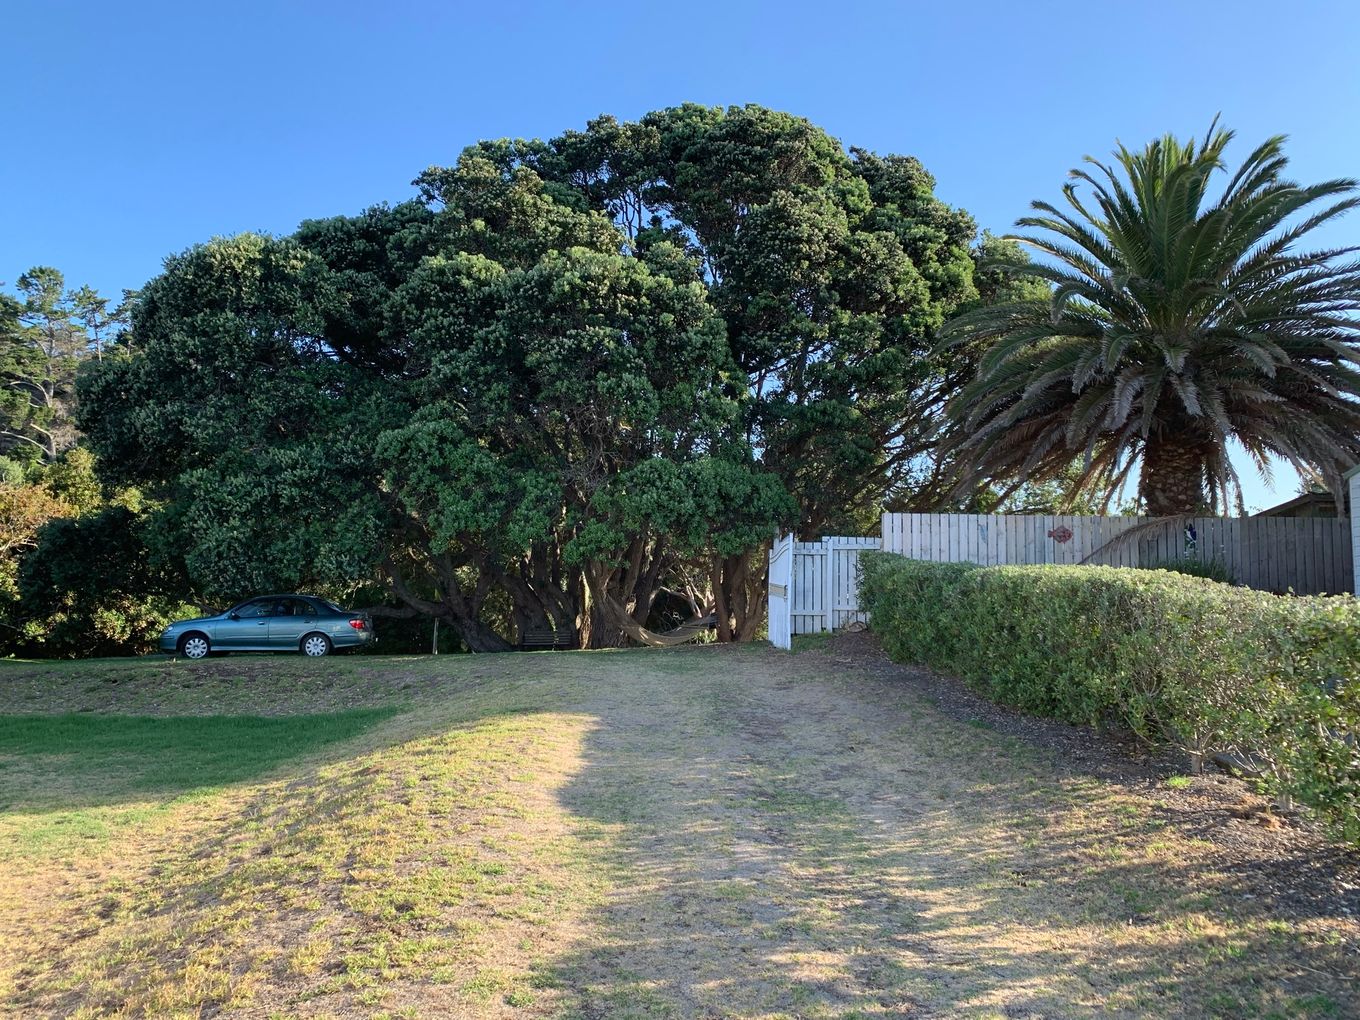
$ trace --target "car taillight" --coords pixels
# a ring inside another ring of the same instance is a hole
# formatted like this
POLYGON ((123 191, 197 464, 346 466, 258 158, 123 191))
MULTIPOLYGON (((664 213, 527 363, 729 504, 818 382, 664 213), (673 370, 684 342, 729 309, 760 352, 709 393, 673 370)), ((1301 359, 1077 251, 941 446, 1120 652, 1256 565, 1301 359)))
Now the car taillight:
POLYGON ((361 631, 367 629, 367 621, 363 619, 357 618, 349 620, 349 625, 356 630, 361 631))

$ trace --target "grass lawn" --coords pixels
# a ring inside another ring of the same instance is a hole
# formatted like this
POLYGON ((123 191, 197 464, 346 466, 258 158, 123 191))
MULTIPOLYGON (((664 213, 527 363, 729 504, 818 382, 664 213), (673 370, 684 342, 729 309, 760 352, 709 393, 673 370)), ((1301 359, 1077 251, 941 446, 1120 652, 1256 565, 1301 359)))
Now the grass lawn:
POLYGON ((48 664, 0 662, 0 1015, 59 1016, 717 1017, 1144 1017, 1342 1017, 1360 1015, 1360 924, 1336 901, 1279 906, 1247 867, 1222 865, 1214 831, 1163 800, 1202 780, 1133 784, 1100 779, 1042 748, 947 715, 886 670, 837 656, 822 642, 793 655, 758 647, 400 659, 239 657, 184 664, 157 659, 48 664))

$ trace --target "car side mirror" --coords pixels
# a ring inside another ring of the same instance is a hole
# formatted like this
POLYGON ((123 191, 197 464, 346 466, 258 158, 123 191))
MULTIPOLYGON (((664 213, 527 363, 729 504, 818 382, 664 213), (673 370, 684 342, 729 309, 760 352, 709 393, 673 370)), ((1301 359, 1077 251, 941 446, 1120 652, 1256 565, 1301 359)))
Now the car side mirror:
POLYGON ((234 620, 240 620, 240 614, 234 611, 229 614, 229 619, 234 620))

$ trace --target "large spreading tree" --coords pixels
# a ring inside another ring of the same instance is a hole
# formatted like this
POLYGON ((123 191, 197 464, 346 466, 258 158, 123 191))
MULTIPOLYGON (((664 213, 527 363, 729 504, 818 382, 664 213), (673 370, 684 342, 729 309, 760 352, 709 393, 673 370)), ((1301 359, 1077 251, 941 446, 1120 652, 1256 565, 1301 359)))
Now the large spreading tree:
POLYGON ((939 327, 960 302, 974 298, 971 220, 933 197, 933 181, 915 159, 850 151, 805 120, 755 107, 717 109, 685 105, 624 124, 606 117, 551 141, 486 141, 418 178, 419 200, 303 225, 287 239, 249 235, 210 242, 173 258, 141 294, 120 353, 89 366, 81 379, 82 424, 116 482, 138 482, 165 502, 152 534, 180 555, 203 598, 306 584, 339 587, 374 576, 404 609, 451 622, 471 649, 503 649, 518 632, 575 630, 587 645, 666 641, 662 622, 689 619, 679 638, 710 620, 723 640, 752 638, 763 621, 765 544, 778 526, 813 533, 875 526, 876 508, 937 440, 950 375, 931 353, 939 327))
MULTIPOLYGON (((961 303, 974 299, 971 217, 934 197, 934 180, 916 159, 880 155, 842 145, 805 119, 755 106, 712 108, 692 104, 651 113, 629 124, 605 116, 549 142, 486 143, 481 148, 498 166, 531 168, 569 200, 607 215, 638 249, 667 239, 697 262, 711 303, 723 320, 731 353, 751 397, 742 407, 742 429, 762 468, 774 474, 797 502, 796 529, 804 535, 875 532, 885 501, 905 502, 918 490, 941 435, 943 405, 950 391, 964 380, 966 357, 933 353, 937 330, 961 303)), ((763 565, 756 549, 725 558, 711 582, 735 601, 763 598, 763 565)))
MULTIPOLYGON (((738 428, 744 392, 693 262, 664 242, 635 257, 608 219, 554 200, 531 171, 508 173, 471 153, 455 167, 423 179, 425 202, 305 225, 290 239, 244 235, 207 243, 172 259, 136 303, 132 332, 137 351, 90 365, 81 380, 83 426, 111 476, 147 485, 166 505, 158 520, 160 547, 178 550, 201 595, 210 598, 302 584, 338 587, 378 574, 407 609, 447 620, 473 650, 498 650, 526 626, 578 627, 589 644, 660 640, 647 626, 657 596, 716 557, 757 544, 793 511, 784 492, 755 466, 738 428)), ((695 615, 706 620, 715 607, 695 598, 695 615)))
POLYGON ((1060 478, 1077 462, 1088 488, 1115 493, 1137 468, 1140 506, 1154 517, 1224 509, 1241 493, 1228 452, 1234 440, 1263 471, 1274 454, 1308 475, 1322 475, 1338 493, 1341 473, 1360 459, 1360 320, 1360 268, 1351 249, 1300 250, 1311 231, 1360 204, 1355 180, 1333 180, 1305 187, 1287 178, 1282 138, 1269 138, 1229 173, 1223 154, 1233 134, 1213 127, 1202 141, 1179 142, 1170 135, 1134 152, 1120 146, 1115 166, 1089 160, 1064 189, 1065 207, 1042 202, 1018 225, 1039 231, 1022 237, 1046 258, 1010 267, 1017 277, 1046 284, 1052 292, 974 309, 949 326, 954 343, 985 348, 977 376, 951 403, 958 428, 950 456, 968 486, 986 478, 1045 480, 1060 478))

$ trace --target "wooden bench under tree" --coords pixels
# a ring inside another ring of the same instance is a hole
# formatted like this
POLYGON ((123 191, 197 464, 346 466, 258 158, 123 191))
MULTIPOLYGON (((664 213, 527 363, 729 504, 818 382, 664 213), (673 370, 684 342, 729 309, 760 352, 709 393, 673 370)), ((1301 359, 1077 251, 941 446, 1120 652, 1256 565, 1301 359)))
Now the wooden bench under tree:
POLYGON ((555 627, 550 624, 525 626, 520 629, 519 646, 520 650, 553 650, 572 649, 577 646, 577 637, 575 629, 569 626, 561 626, 555 627))

